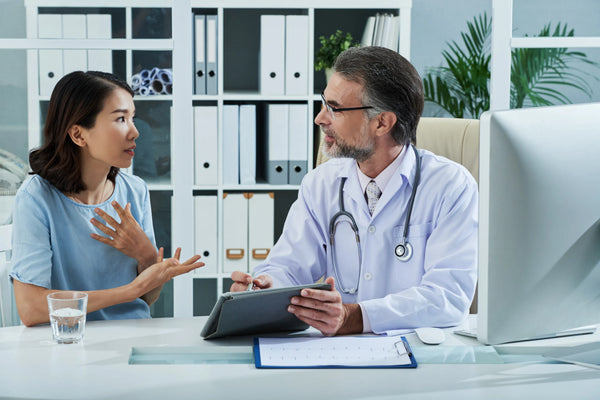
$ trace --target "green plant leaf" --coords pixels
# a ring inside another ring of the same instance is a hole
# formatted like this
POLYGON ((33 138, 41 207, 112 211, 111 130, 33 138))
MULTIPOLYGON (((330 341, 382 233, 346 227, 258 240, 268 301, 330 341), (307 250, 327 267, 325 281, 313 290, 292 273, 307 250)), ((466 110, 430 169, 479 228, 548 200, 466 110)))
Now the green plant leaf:
MULTIPOLYGON (((446 66, 427 69, 423 79, 425 100, 455 117, 479 118, 481 113, 489 109, 489 99, 491 19, 484 13, 467 22, 467 31, 461 33, 461 44, 454 41, 447 43, 447 48, 441 52, 446 66)), ((600 67, 598 63, 588 59, 585 53, 564 48, 519 48, 512 50, 511 85, 510 91, 512 108, 569 103, 571 102, 561 89, 568 88, 574 89, 591 97, 592 89, 588 79, 599 79, 576 65, 586 65, 600 67)), ((549 22, 542 28, 537 36, 574 36, 574 30, 568 28, 567 24, 558 23, 554 28, 549 22)))
POLYGON ((353 41, 352 35, 349 32, 344 34, 341 30, 337 30, 336 32, 328 37, 320 36, 319 39, 321 46, 316 55, 315 66, 315 70, 319 71, 320 70, 330 68, 332 67, 338 55, 349 48, 359 46, 359 43, 353 41))

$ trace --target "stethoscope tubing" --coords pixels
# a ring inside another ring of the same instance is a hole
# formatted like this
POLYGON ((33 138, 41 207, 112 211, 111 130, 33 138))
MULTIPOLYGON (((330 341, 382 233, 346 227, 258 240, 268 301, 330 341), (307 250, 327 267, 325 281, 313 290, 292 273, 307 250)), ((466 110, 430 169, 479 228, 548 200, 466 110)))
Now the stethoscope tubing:
MULTIPOLYGON (((347 178, 342 176, 339 188, 339 210, 331 219, 329 225, 330 240, 332 256, 332 269, 342 292, 349 294, 355 293, 358 289, 358 285, 354 288, 348 289, 344 286, 342 281, 339 276, 335 259, 335 254, 333 250, 335 233, 337 221, 340 217, 348 217, 352 229, 355 235, 358 248, 359 260, 359 281, 362 270, 362 261, 359 232, 358 227, 352 214, 345 210, 343 195, 343 189, 347 178)), ((409 232, 410 220, 418 186, 420 181, 421 165, 421 159, 416 148, 411 145, 416 157, 416 168, 413 186, 407 209, 407 214, 401 242, 394 249, 395 256, 401 261, 407 262, 412 257, 412 246, 407 240, 409 232)))

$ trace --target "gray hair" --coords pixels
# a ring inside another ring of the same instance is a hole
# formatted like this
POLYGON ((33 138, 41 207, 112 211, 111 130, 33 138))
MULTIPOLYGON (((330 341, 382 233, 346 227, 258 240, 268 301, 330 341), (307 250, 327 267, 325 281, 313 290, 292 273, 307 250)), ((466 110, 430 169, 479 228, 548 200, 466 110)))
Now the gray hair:
POLYGON ((344 79, 357 82, 363 85, 362 104, 374 107, 365 111, 370 120, 383 111, 390 111, 396 115, 397 121, 391 132, 393 139, 399 144, 405 145, 411 143, 416 143, 416 129, 424 107, 423 85, 420 76, 410 62, 396 52, 383 47, 369 46, 350 48, 339 55, 333 66, 333 70, 341 75, 344 79))

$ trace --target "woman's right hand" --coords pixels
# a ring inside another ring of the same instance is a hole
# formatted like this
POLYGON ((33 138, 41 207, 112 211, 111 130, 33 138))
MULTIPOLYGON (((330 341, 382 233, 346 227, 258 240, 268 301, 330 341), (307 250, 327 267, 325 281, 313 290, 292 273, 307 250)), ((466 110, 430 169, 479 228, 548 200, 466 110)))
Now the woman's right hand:
POLYGON ((157 259, 157 263, 150 266, 140 273, 132 283, 139 286, 139 297, 155 288, 164 284, 175 277, 189 272, 205 265, 203 262, 198 262, 200 256, 196 255, 181 263, 179 261, 180 248, 176 250, 175 256, 163 261, 163 249, 161 248, 158 253, 157 259))

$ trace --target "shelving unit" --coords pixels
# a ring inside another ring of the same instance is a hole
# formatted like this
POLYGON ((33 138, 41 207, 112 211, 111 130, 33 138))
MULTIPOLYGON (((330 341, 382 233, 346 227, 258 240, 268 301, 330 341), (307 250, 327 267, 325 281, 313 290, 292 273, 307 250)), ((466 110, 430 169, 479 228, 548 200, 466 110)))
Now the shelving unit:
MULTIPOLYGON (((151 193, 157 244, 164 246, 170 255, 176 246, 182 247, 182 260, 194 255, 194 195, 214 195, 217 199, 217 236, 216 273, 195 272, 175 278, 173 286, 164 288, 160 308, 155 314, 161 316, 173 315, 177 317, 207 314, 221 292, 229 289, 229 273, 223 273, 223 197, 225 193, 260 192, 275 192, 274 239, 279 236, 287 210, 297 195, 298 185, 273 185, 259 182, 255 185, 231 185, 222 183, 223 153, 227 145, 223 140, 223 105, 230 104, 302 103, 307 105, 308 113, 307 148, 309 169, 313 164, 313 150, 317 133, 312 120, 320 108, 320 93, 325 86, 324 73, 314 71, 313 62, 319 36, 331 34, 340 28, 360 40, 367 17, 379 12, 390 12, 400 17, 399 51, 408 59, 410 54, 410 14, 413 0, 383 0, 368 2, 363 0, 327 1, 258 0, 254 2, 239 0, 210 1, 192 0, 132 0, 124 4, 115 0, 26 0, 27 17, 28 81, 29 144, 31 149, 39 145, 44 105, 48 99, 39 97, 38 49, 112 49, 114 71, 131 83, 132 76, 142 68, 150 68, 156 65, 135 65, 143 51, 146 60, 155 57, 157 64, 167 59, 173 65, 159 65, 173 70, 173 95, 135 96, 137 115, 148 124, 138 124, 141 137, 151 137, 148 149, 160 153, 142 158, 138 152, 132 171, 146 180, 151 193), (301 95, 262 95, 259 90, 260 15, 304 15, 308 17, 308 91, 301 95), (112 39, 37 39, 37 16, 41 13, 112 13, 112 39), (194 118, 193 109, 195 105, 216 105, 218 112, 218 180, 216 185, 194 185, 194 118), (217 16, 217 95, 194 95, 194 50, 193 14, 211 14, 217 16), (141 169, 146 157, 161 161, 159 171, 155 176, 141 169), (159 35, 144 29, 147 15, 151 15, 154 23, 170 27, 159 35), (246 52, 239 51, 240 41, 246 52)), ((259 122, 257 129, 257 141, 264 134, 266 127, 259 122)))

